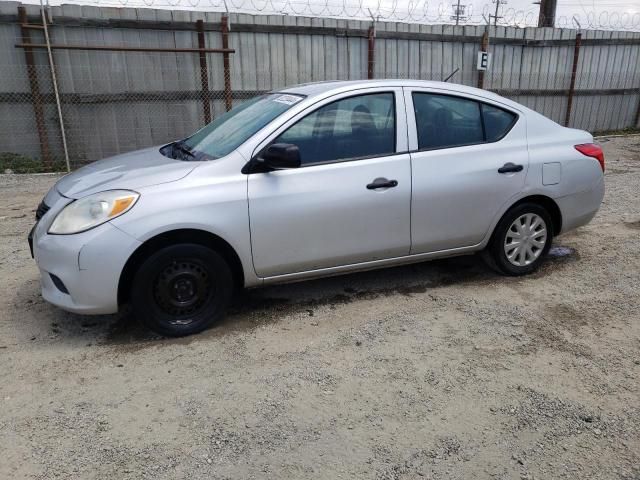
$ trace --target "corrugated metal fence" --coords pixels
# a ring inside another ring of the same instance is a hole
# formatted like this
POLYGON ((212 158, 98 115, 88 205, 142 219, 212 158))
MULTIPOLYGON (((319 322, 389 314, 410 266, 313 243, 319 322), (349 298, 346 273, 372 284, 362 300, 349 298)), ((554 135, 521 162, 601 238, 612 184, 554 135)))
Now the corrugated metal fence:
MULTIPOLYGON (((457 70, 451 82, 484 87, 526 105, 563 124, 596 131, 637 128, 640 105, 640 33, 607 31, 577 31, 569 29, 492 27, 487 31, 492 63, 486 73, 479 75, 476 66, 485 26, 427 25, 377 22, 374 29, 371 22, 288 16, 268 16, 215 13, 64 5, 52 8, 48 25, 72 168, 103 157, 184 137, 237 102, 269 90, 292 84, 330 79, 403 78, 441 80, 457 70)), ((0 158, 4 167, 15 165, 18 170, 60 168, 63 157, 60 128, 39 8, 4 1, 0 5, 0 158)))

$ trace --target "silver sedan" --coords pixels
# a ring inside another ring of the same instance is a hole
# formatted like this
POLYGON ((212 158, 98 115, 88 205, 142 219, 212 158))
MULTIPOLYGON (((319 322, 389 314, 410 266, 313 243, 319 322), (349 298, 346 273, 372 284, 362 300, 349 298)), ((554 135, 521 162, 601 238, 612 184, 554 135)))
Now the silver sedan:
POLYGON ((66 310, 88 314, 115 313, 124 302, 131 302, 136 316, 150 328, 165 335, 187 335, 205 329, 223 316, 235 288, 251 287, 480 252, 494 269, 506 275, 524 275, 537 269, 555 236, 590 222, 598 210, 604 194, 604 154, 588 132, 563 127, 528 108, 489 92, 455 84, 420 81, 381 80, 305 84, 275 91, 240 104, 188 138, 96 162, 60 179, 41 202, 29 241, 41 274, 43 298, 66 310))

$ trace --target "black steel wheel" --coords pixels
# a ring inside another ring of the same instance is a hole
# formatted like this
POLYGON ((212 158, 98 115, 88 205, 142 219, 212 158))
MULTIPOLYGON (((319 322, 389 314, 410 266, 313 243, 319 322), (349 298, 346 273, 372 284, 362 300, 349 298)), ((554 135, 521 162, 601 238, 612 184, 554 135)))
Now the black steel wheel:
POLYGON ((163 248, 148 257, 139 268, 133 280, 131 296, 134 313, 147 327, 158 333, 169 336, 183 336, 199 332, 209 327, 223 316, 233 294, 233 281, 231 269, 223 257, 216 252, 204 246, 195 244, 179 244, 163 248))

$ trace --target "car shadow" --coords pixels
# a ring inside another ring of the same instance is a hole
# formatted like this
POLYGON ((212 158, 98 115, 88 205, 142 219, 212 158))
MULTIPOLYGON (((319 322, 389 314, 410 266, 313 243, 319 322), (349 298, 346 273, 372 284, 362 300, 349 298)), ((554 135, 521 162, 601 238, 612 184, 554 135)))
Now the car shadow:
MULTIPOLYGON (((67 342, 82 346, 98 345, 111 346, 130 351, 170 343, 190 343, 252 329, 262 325, 276 323, 286 315, 299 314, 314 316, 316 309, 326 306, 333 308, 352 302, 394 295, 410 296, 451 285, 477 285, 499 281, 519 281, 500 276, 488 268, 477 254, 355 273, 301 282, 240 291, 236 295, 226 317, 212 328, 200 334, 182 338, 166 338, 149 331, 136 321, 127 305, 118 315, 87 316, 68 313, 46 303, 41 297, 37 280, 30 280, 17 292, 14 304, 17 316, 25 316, 32 319, 30 342, 45 339, 51 342, 67 342)), ((533 278, 545 275, 563 263, 578 258, 575 251, 561 246, 562 254, 550 255, 539 271, 533 274, 533 278)))
MULTIPOLYGON (((301 314, 313 316, 318 308, 328 306, 332 308, 356 301, 394 295, 408 296, 453 284, 474 283, 493 280, 498 277, 477 256, 466 256, 374 270, 299 282, 239 291, 235 296, 225 318, 210 329, 200 334, 180 339, 164 339, 164 341, 189 343, 235 332, 250 330, 259 326, 277 323, 283 316, 301 314)), ((132 346, 133 343, 150 342, 162 339, 141 327, 130 314, 125 312, 111 327, 104 343, 132 346)))

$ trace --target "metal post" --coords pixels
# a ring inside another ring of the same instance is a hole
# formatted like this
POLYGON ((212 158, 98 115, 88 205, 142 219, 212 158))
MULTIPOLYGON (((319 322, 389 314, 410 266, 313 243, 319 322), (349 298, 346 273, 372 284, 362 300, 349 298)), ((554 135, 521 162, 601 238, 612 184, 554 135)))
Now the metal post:
POLYGON ((24 27, 28 22, 25 7, 19 5, 18 9, 19 19, 21 26, 22 41, 26 46, 24 50, 28 77, 29 81, 36 124, 38 133, 43 165, 49 169, 52 165, 51 153, 49 148, 48 137, 44 117, 43 101, 39 86, 38 78, 35 66, 35 59, 33 49, 28 46, 31 42, 29 29, 24 27))
MULTIPOLYGON (((632 128, 637 129, 635 128, 640 128, 640 95, 638 99, 638 104, 632 127, 632 128)), ((640 93, 640 88, 638 90, 640 93)))
MULTIPOLYGON (((488 25, 487 25, 483 34, 481 38, 481 51, 487 51, 489 42, 488 25)), ((481 89, 484 87, 484 71, 479 69, 478 74, 478 82, 477 86, 481 89)))
POLYGON ((55 97, 63 147, 67 172, 71 171, 66 138, 66 134, 62 112, 60 99, 57 82, 57 78, 52 53, 50 46, 51 45, 48 31, 48 26, 43 1, 40 0, 41 10, 41 14, 43 25, 45 40, 47 47, 48 57, 54 93, 55 97))
POLYGON ((540 0, 540 6, 538 23, 538 27, 554 27, 555 21, 555 17, 557 4, 557 0, 540 0))
POLYGON ((577 67, 579 59, 579 54, 581 42, 581 33, 577 33, 575 41, 574 54, 572 67, 572 71, 568 95, 566 113, 564 125, 567 126, 569 125, 571 115, 573 99, 575 90, 575 83, 576 79, 577 67))
POLYGON ((370 26, 368 32, 368 79, 374 79, 375 57, 375 26, 370 26))
POLYGON ((223 55, 224 83, 224 92, 225 106, 227 111, 231 110, 232 106, 231 74, 230 71, 230 59, 228 51, 229 49, 229 25, 228 16, 222 16, 221 20, 222 40, 222 44, 224 52, 223 55))
MULTIPOLYGON (((201 81, 203 109, 205 123, 207 124, 211 122, 211 111, 207 63, 206 52, 200 50, 199 54, 201 81)), ((197 30, 198 46, 201 49, 206 48, 205 43, 204 26, 202 20, 197 20, 196 25, 197 30)))

